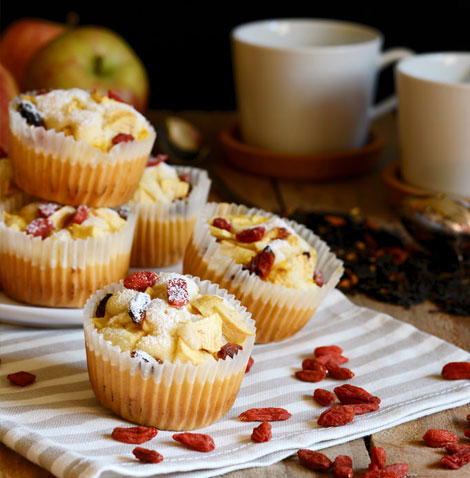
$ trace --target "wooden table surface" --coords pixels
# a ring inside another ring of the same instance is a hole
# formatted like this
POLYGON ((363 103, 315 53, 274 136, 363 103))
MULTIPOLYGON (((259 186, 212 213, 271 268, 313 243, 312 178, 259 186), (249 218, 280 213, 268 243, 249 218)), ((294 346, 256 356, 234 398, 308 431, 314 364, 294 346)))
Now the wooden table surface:
MULTIPOLYGON (((247 202, 268 210, 278 211, 293 207, 315 210, 334 210, 346 212, 358 206, 363 214, 381 223, 397 224, 397 217, 387 203, 381 176, 383 166, 399 157, 394 115, 389 115, 377 121, 377 127, 385 134, 386 144, 378 169, 368 174, 353 178, 319 183, 268 179, 243 173, 226 165, 218 141, 218 135, 221 129, 234 120, 234 114, 229 112, 183 112, 179 115, 190 120, 201 129, 211 149, 211 167, 233 193, 239 197, 240 202, 247 202)), ((438 465, 442 452, 425 446, 421 438, 428 428, 441 428, 453 431, 461 437, 466 416, 470 411, 469 405, 419 419, 379 433, 322 451, 331 458, 343 453, 352 456, 356 474, 364 472, 370 460, 368 450, 373 446, 383 446, 388 454, 387 463, 408 462, 410 470, 409 477, 436 478, 448 476, 457 478, 470 476, 470 467, 466 466, 456 471, 448 471, 438 465)), ((350 298, 354 303, 387 313, 424 331, 439 337, 465 349, 470 350, 470 319, 441 313, 429 313, 436 308, 429 302, 406 310, 402 307, 382 303, 364 296, 358 295, 350 298)), ((268 467, 248 469, 227 474, 225 478, 263 478, 315 476, 326 478, 331 475, 313 472, 300 466, 295 456, 268 467)), ((0 444, 0 478, 46 478, 52 475, 0 444)), ((211 193, 211 200, 225 200, 227 195, 224 185, 216 182, 211 193)), ((150 117, 155 125, 165 116, 166 112, 151 112, 150 117)))

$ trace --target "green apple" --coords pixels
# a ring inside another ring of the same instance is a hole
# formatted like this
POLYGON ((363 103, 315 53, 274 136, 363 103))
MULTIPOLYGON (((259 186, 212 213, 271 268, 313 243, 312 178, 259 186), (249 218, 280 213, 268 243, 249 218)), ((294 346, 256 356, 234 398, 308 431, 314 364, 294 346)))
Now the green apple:
POLYGON ((96 89, 105 93, 110 90, 140 111, 145 111, 148 102, 149 86, 148 77, 144 66, 136 54, 126 42, 113 31, 97 26, 82 26, 67 32, 57 37, 38 51, 30 63, 26 73, 25 84, 26 90, 41 89, 66 89, 76 87, 88 90, 96 89))

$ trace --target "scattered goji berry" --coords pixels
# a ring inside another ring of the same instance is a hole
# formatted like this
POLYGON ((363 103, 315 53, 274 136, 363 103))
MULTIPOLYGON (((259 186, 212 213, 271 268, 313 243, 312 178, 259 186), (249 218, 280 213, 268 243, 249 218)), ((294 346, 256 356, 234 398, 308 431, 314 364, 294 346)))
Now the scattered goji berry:
POLYGON ((101 299, 96 308, 95 314, 93 315, 97 318, 100 318, 105 316, 106 309, 106 305, 108 301, 112 296, 114 294, 108 293, 101 299))
POLYGON ((290 232, 285 228, 283 227, 279 227, 277 233, 277 235, 275 239, 285 240, 286 239, 290 236, 290 232))
POLYGON ((48 218, 38 218, 29 223, 26 229, 26 233, 35 237, 40 237, 43 239, 47 238, 53 229, 53 225, 52 221, 48 218))
POLYGON ((39 215, 44 218, 48 218, 49 217, 62 207, 62 206, 56 203, 43 203, 38 206, 37 210, 39 215))
POLYGON ((118 94, 109 89, 108 90, 108 96, 109 98, 119 102, 126 103, 118 94))
POLYGON ((148 271, 138 271, 131 274, 124 280, 123 284, 127 289, 131 289, 143 292, 148 288, 146 287, 151 287, 158 281, 158 277, 155 273, 148 271))
POLYGON ((173 437, 174 440, 182 444, 188 448, 195 451, 202 452, 209 452, 215 449, 215 444, 213 439, 208 435, 196 433, 191 433, 187 432, 183 433, 174 434, 173 437))
POLYGON ((35 382, 36 377, 34 374, 24 371, 20 371, 7 375, 7 379, 13 384, 17 386, 23 387, 31 384, 35 382))
POLYGON ((253 357, 249 356, 251 357, 249 358, 245 372, 246 373, 248 373, 251 369, 254 363, 254 361, 253 357))
POLYGON ((314 390, 313 396, 314 400, 318 403, 323 406, 328 406, 335 401, 335 397, 333 393, 329 391, 324 389, 319 388, 314 390))
POLYGON ((111 434, 112 438, 116 440, 124 443, 135 444, 140 444, 148 441, 155 437, 158 433, 157 429, 153 427, 139 426, 125 428, 123 427, 116 427, 111 434))
POLYGON ((251 243, 259 241, 264 237, 265 233, 265 228, 262 226, 257 226, 252 228, 246 229, 241 231, 236 234, 236 241, 244 243, 251 243))
POLYGON ((459 439, 455 434, 449 431, 440 429, 429 429, 422 438, 428 446, 434 448, 443 447, 447 444, 454 443, 458 443, 459 439))
POLYGON ((242 421, 258 421, 262 422, 267 421, 283 421, 288 419, 292 416, 286 409, 280 408, 266 407, 268 408, 253 408, 246 411, 240 414, 238 418, 242 421))
POLYGON ((332 464, 331 460, 325 455, 321 453, 312 450, 304 449, 300 449, 297 453, 299 461, 302 465, 309 469, 314 470, 327 470, 331 468, 332 464))
POLYGON ((270 423, 265 421, 258 425, 260 426, 254 428, 251 436, 251 440, 259 443, 266 442, 270 441, 272 437, 272 427, 270 423))
POLYGON ((275 256, 270 246, 266 246, 263 250, 259 252, 251 259, 250 263, 247 268, 250 272, 255 274, 263 280, 265 280, 271 271, 273 267, 275 260, 275 256))
POLYGON ((319 370, 301 370, 295 372, 295 376, 301 380, 303 381, 315 383, 322 381, 326 376, 326 372, 319 370))
POLYGON ((470 450, 470 445, 468 445, 452 443, 453 444, 446 444, 445 447, 447 453, 451 455, 457 453, 458 451, 465 450, 470 450))
POLYGON ((243 349, 243 347, 237 344, 229 343, 227 343, 222 346, 222 348, 218 351, 218 355, 217 353, 219 359, 225 360, 228 355, 231 358, 238 354, 239 351, 243 349))
POLYGON ((353 421, 355 415, 354 411, 351 406, 345 405, 336 405, 326 410, 322 413, 318 419, 317 423, 321 426, 326 427, 333 427, 345 425, 353 421))
POLYGON ((373 447, 371 450, 370 454, 371 460, 371 464, 375 464, 378 468, 379 469, 384 469, 386 465, 386 452, 384 448, 380 447, 373 447))
POLYGON ((324 284, 324 279, 323 272, 320 270, 316 271, 314 273, 313 279, 315 283, 318 287, 322 287, 324 284))
POLYGON ((120 133, 113 137, 112 142, 113 145, 116 145, 123 142, 130 142, 135 140, 134 136, 131 134, 124 133, 120 133))
POLYGON ((330 361, 335 364, 340 365, 348 362, 349 360, 348 358, 338 354, 330 354, 326 355, 321 355, 315 358, 317 360, 323 364, 325 364, 330 361))
POLYGON ((462 449, 451 455, 447 455, 440 459, 440 463, 446 467, 452 469, 458 469, 465 465, 470 463, 470 450, 462 449))
POLYGON ((338 365, 331 361, 330 361, 325 364, 329 374, 332 378, 343 380, 347 380, 354 377, 355 375, 350 369, 342 367, 339 367, 338 365))
POLYGON ((77 224, 81 224, 87 219, 88 213, 88 207, 84 205, 79 205, 73 217, 71 222, 77 224))
POLYGON ((186 305, 189 301, 189 295, 187 287, 187 283, 184 279, 180 278, 170 279, 167 284, 168 303, 173 306, 180 307, 186 305))
POLYGON ((379 404, 375 403, 371 402, 373 403, 368 403, 352 404, 348 405, 353 408, 355 415, 360 415, 376 411, 380 408, 379 404))
POLYGON ((151 463, 155 464, 163 461, 163 457, 161 454, 154 450, 147 449, 142 447, 136 447, 133 451, 134 456, 139 460, 146 463, 151 463))
POLYGON ((148 159, 146 167, 156 166, 165 161, 167 161, 168 157, 168 155, 164 154, 158 154, 155 156, 150 156, 148 159))
POLYGON ((342 404, 346 404, 375 403, 380 404, 381 401, 378 397, 374 396, 361 387, 354 386, 349 384, 345 384, 335 388, 334 391, 338 398, 342 404))
POLYGON ((322 346, 315 348, 314 353, 315 356, 318 357, 322 355, 326 355, 335 354, 340 355, 343 353, 343 349, 340 347, 336 345, 333 345, 329 346, 322 346))
POLYGON ((353 470, 352 466, 353 466, 352 460, 349 456, 343 455, 338 455, 335 459, 333 465, 333 476, 336 478, 353 478, 353 470))
POLYGON ((231 222, 230 221, 226 219, 221 217, 216 217, 212 222, 212 226, 216 227, 217 228, 225 230, 229 232, 232 232, 233 228, 233 226, 231 222))
POLYGON ((397 463, 386 466, 384 471, 388 473, 392 473, 393 474, 392 478, 403 478, 408 474, 409 470, 408 464, 404 463, 397 463))
POLYGON ((302 369, 305 370, 313 370, 320 371, 326 373, 327 370, 324 364, 321 363, 321 362, 314 358, 307 358, 302 361, 302 369))
POLYGON ((453 362, 446 364, 443 368, 441 373, 444 378, 448 380, 470 379, 470 362, 453 362))

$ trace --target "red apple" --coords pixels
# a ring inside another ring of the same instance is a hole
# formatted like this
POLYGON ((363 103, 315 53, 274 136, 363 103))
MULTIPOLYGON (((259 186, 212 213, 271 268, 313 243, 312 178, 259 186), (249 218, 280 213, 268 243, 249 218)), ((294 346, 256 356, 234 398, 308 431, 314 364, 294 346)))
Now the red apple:
POLYGON ((55 37, 65 31, 65 26, 44 20, 29 18, 14 21, 5 31, 0 42, 0 61, 12 74, 20 88, 23 89, 25 72, 30 61, 39 49, 49 42, 55 37))
POLYGON ((9 124, 8 105, 11 99, 12 99, 19 94, 18 87, 11 73, 0 63, 0 149, 8 151, 9 149, 9 124))
POLYGON ((88 90, 96 89, 103 92, 111 90, 124 100, 140 111, 144 111, 147 105, 149 87, 147 74, 144 66, 136 54, 131 48, 119 35, 112 31, 98 26, 83 26, 69 31, 53 40, 41 49, 32 60, 27 70, 25 83, 26 89, 55 88, 69 88, 76 87, 88 90))

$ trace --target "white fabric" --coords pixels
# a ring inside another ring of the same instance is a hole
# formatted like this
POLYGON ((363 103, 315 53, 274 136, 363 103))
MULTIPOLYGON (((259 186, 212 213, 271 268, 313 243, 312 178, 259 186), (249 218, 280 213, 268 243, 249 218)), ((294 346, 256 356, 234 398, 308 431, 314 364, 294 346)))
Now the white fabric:
POLYGON ((212 435, 217 448, 208 454, 189 451, 172 440, 172 432, 160 431, 154 439, 139 446, 157 450, 164 456, 164 461, 156 465, 139 463, 132 455, 133 446, 115 441, 109 436, 114 427, 129 424, 98 405, 88 382, 82 330, 42 330, 0 325, 0 441, 59 477, 76 478, 107 478, 117 476, 175 476, 183 472, 185 476, 201 478, 218 475, 239 469, 272 464, 294 453, 300 448, 320 449, 355 439, 423 416, 470 402, 470 381, 446 381, 439 375, 443 365, 452 361, 470 361, 470 354, 454 346, 383 314, 355 306, 336 290, 330 294, 307 326, 294 337, 281 343, 257 345, 254 352, 255 365, 245 378, 233 409, 220 422, 200 431, 212 435), (346 382, 331 379, 315 384, 298 381, 294 376, 304 358, 311 356, 315 346, 339 344, 351 361, 346 365, 357 375, 347 382, 364 388, 382 399, 380 411, 356 417, 353 422, 343 427, 319 428, 315 421, 324 409, 312 401, 312 392, 318 387, 331 389, 346 382), (252 429, 259 423, 241 422, 236 417, 249 407, 286 407, 293 415, 290 420, 273 423, 273 438, 269 443, 257 444, 250 440, 252 429), (25 388, 13 387, 5 375, 25 369, 37 375, 36 384, 25 388))

